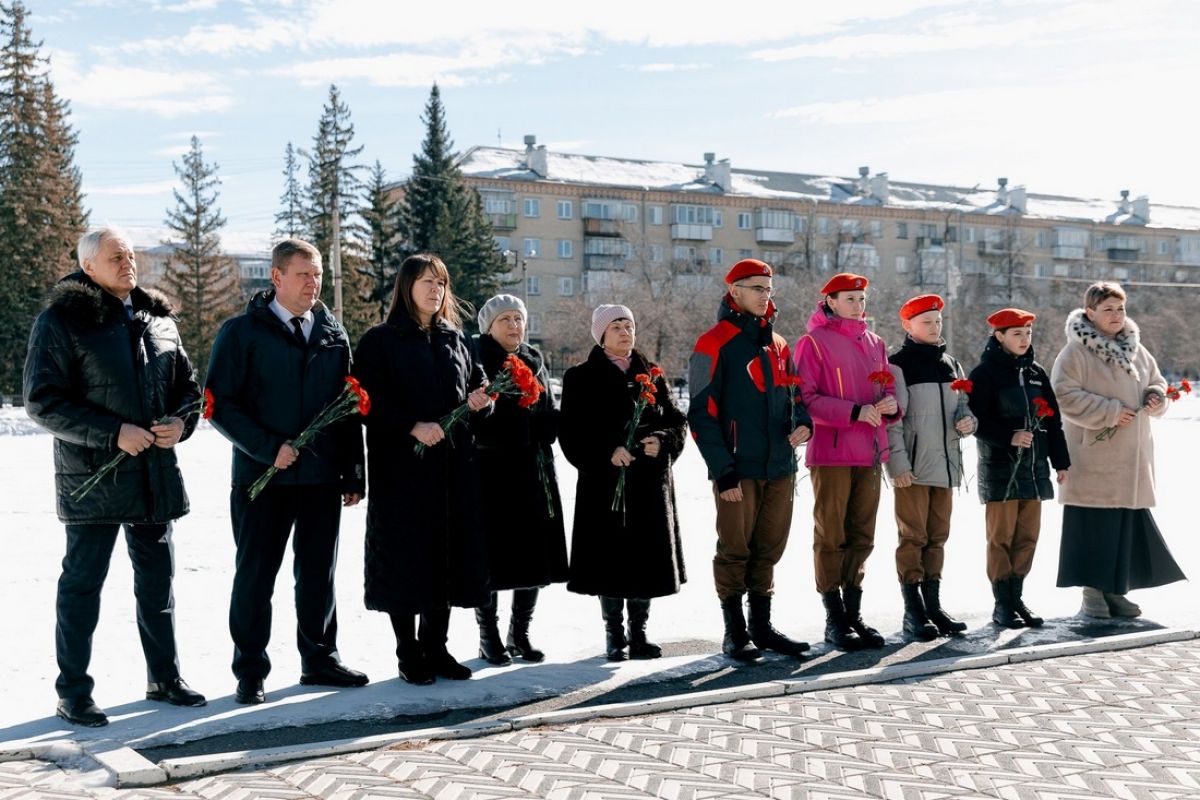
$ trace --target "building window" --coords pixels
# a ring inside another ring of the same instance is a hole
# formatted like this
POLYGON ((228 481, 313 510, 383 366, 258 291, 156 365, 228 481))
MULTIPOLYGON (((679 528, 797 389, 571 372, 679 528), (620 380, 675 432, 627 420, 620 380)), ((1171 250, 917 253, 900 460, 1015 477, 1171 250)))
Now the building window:
POLYGON ((830 269, 831 260, 829 252, 821 252, 818 257, 818 267, 823 270, 826 270, 830 269))
POLYGON ((573 241, 564 239, 557 242, 557 253, 559 258, 564 259, 569 259, 573 257, 573 241))
POLYGON ((962 268, 963 274, 976 274, 980 273, 979 261, 975 259, 964 259, 962 268))
POLYGON ((690 260, 694 259, 695 253, 695 248, 681 245, 676 245, 673 249, 673 260, 679 261, 690 260))
POLYGON ((747 259, 753 257, 753 251, 750 249, 739 249, 739 259, 747 259))
POLYGON ((541 313, 531 313, 529 316, 527 328, 527 333, 532 336, 541 334, 541 313))
POLYGON ((509 237, 503 236, 493 236, 496 243, 496 249, 502 251, 506 251, 510 249, 510 241, 509 237))
POLYGON ((895 256, 895 269, 897 273, 905 273, 908 271, 907 256, 895 256))
POLYGON ((675 224, 700 225, 716 225, 715 220, 716 215, 715 211, 711 206, 693 205, 682 205, 673 205, 673 220, 675 224))
POLYGON ((637 204, 623 204, 623 218, 626 223, 636 223, 638 220, 638 215, 639 213, 637 204))
POLYGON ((663 208, 660 206, 647 206, 647 219, 649 224, 654 225, 663 225, 663 208))
POLYGON ((1158 244, 1158 255, 1168 255, 1170 252, 1170 242, 1166 240, 1160 240, 1158 244))
POLYGON ((568 297, 574 294, 574 277, 559 277, 559 295, 568 297))
POLYGON ((919 227, 919 236, 925 238, 927 242, 936 240, 940 241, 942 237, 941 237, 939 229, 936 224, 921 224, 919 227))
POLYGON ((807 217, 799 215, 794 216, 794 231, 799 234, 804 234, 807 229, 807 217))
POLYGON ((723 227, 723 210, 714 210, 714 217, 713 226, 718 228, 723 227))
POLYGON ((896 239, 908 239, 908 224, 905 222, 898 222, 896 225, 896 239))
POLYGON ((1051 277, 1051 271, 1046 264, 1037 263, 1035 266, 1035 276, 1039 278, 1046 278, 1051 277))
POLYGON ((881 220, 870 220, 869 226, 870 234, 874 238, 881 238, 883 234, 883 224, 881 220))
POLYGON ((540 283, 540 276, 534 275, 529 275, 526 279, 526 284, 527 294, 530 296, 538 296, 541 294, 540 283))
POLYGON ((713 265, 721 265, 723 262, 723 248, 709 248, 709 263, 713 265))
POLYGON ((1070 273, 1070 265, 1063 263, 1055 263, 1053 266, 1053 274, 1057 277, 1068 277, 1070 273))
POLYGON ((649 260, 653 263, 661 263, 664 259, 664 249, 662 245, 649 245, 649 260))
POLYGON ((525 257, 532 258, 541 257, 541 238, 525 238, 523 241, 523 252, 525 257))
POLYGON ((1035 248, 1043 249, 1047 247, 1047 240, 1046 231, 1042 230, 1035 231, 1035 248))
POLYGON ((752 215, 748 212, 737 212, 737 228, 740 230, 751 230, 751 219, 752 215))
POLYGON ((972 227, 965 227, 963 230, 963 239, 965 243, 975 243, 975 229, 972 227))
POLYGON ((557 219, 568 220, 573 218, 573 205, 571 200, 559 200, 556 204, 557 219))
POLYGON ((827 235, 829 232, 829 219, 826 217, 817 217, 817 233, 820 235, 827 235))
POLYGON ((540 199, 534 198, 525 198, 523 204, 523 216, 530 218, 536 218, 540 216, 540 199))

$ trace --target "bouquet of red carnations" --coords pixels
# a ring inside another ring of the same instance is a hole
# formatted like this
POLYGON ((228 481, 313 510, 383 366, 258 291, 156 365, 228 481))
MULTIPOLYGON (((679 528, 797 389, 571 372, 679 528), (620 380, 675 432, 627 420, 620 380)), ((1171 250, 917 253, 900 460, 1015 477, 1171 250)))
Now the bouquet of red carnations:
MULTIPOLYGON (((1166 398, 1174 401, 1179 400, 1183 393, 1191 393, 1192 389, 1192 384, 1186 379, 1182 379, 1179 384, 1175 385, 1168 384, 1166 391, 1166 398)), ((1104 428, 1096 435, 1090 444, 1093 445, 1099 442, 1111 439, 1116 433, 1119 426, 1115 425, 1104 428)))
MULTIPOLYGON (((517 398, 518 406, 522 408, 529 408, 537 402, 543 392, 543 388, 530 368, 517 355, 511 354, 504 359, 501 370, 494 380, 487 387, 487 392, 493 401, 504 395, 517 398)), ((455 425, 465 418, 470 409, 465 401, 438 421, 439 426, 448 434, 455 425)), ((414 451, 419 457, 428 447, 419 441, 414 447, 414 451)))
MULTIPOLYGON (((1044 397, 1039 396, 1031 398, 1034 409, 1029 428, 1036 438, 1036 433, 1043 430, 1043 420, 1054 416, 1055 412, 1044 397)), ((1018 483, 1018 474, 1026 448, 1018 447, 1017 451, 1005 494, 1005 501, 1012 498, 1017 489, 1018 483)))
MULTIPOLYGON (((643 373, 635 374, 635 380, 640 388, 639 397, 635 402, 632 416, 627 426, 626 440, 624 446, 627 451, 632 451, 636 432, 642 415, 647 406, 656 404, 654 381, 664 375, 663 370, 656 366, 651 366, 649 374, 643 373)), ((612 510, 625 512, 625 497, 626 467, 622 466, 619 470, 619 475, 613 499, 612 510)))

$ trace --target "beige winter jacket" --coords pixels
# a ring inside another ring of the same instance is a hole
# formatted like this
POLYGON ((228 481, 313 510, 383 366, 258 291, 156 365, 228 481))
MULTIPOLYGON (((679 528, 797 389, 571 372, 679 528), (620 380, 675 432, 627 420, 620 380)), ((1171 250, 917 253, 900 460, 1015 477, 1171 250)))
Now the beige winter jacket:
POLYGON ((1109 508, 1149 508, 1155 505, 1154 452, 1149 416, 1161 416, 1166 410, 1165 394, 1167 385, 1152 355, 1140 343, 1139 329, 1130 318, 1118 334, 1110 338, 1099 332, 1081 308, 1069 313, 1066 324, 1067 343, 1054 362, 1050 380, 1058 400, 1071 461, 1069 477, 1058 492, 1061 504, 1109 508), (1133 423, 1118 429, 1111 438, 1093 443, 1103 429, 1115 425, 1122 408, 1139 409, 1133 423), (1156 393, 1165 399, 1153 413, 1142 407, 1149 393, 1156 393))

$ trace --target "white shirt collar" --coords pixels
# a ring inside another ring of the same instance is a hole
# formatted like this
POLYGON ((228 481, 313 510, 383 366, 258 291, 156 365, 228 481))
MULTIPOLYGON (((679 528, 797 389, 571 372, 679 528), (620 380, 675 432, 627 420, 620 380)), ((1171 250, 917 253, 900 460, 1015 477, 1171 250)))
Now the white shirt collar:
POLYGON ((303 320, 302 325, 307 330, 314 320, 314 316, 311 309, 303 314, 297 315, 285 308, 278 302, 277 298, 273 298, 269 305, 271 309, 281 321, 290 326, 290 322, 293 317, 299 317, 303 320))

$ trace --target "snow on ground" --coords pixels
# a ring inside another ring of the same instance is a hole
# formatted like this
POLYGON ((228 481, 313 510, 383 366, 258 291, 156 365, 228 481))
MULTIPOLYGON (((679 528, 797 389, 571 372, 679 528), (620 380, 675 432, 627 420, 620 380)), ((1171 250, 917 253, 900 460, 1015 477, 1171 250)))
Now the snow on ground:
MULTIPOLYGON (((613 665, 602 660, 603 630, 597 601, 555 586, 545 591, 533 623, 534 640, 550 655, 546 664, 496 668, 476 658, 476 630, 471 612, 457 609, 452 616, 450 650, 477 670, 474 680, 411 688, 396 677, 393 637, 385 615, 364 610, 362 600, 364 505, 344 511, 338 576, 339 640, 343 661, 370 674, 373 684, 362 689, 340 690, 298 686, 299 660, 294 646, 291 567, 286 560, 277 583, 267 705, 250 708, 234 704, 227 619, 234 550, 228 515, 230 447, 217 432, 204 426, 179 451, 193 510, 175 526, 177 628, 184 679, 211 699, 206 709, 180 709, 144 700, 143 660, 137 635, 128 556, 119 542, 104 593, 92 664, 96 700, 109 711, 113 724, 99 730, 71 728, 54 718, 54 597, 64 538, 54 510, 51 437, 35 433, 21 409, 0 408, 0 527, 6 538, 0 565, 0 604, 11 610, 0 619, 0 747, 18 742, 115 738, 143 746, 189 741, 227 732, 511 704, 586 688, 605 690, 633 681, 711 671, 722 663, 716 656, 685 656, 613 665)), ((699 454, 690 444, 675 469, 689 581, 678 595, 653 601, 649 631, 659 641, 710 640, 715 651, 723 629, 709 569, 714 544, 712 495, 699 454)), ((1165 420, 1155 421, 1160 506, 1155 516, 1187 574, 1200 576, 1200 545, 1195 536, 1197 512, 1191 501, 1200 433, 1200 400, 1188 397, 1174 406, 1165 420)), ((983 512, 972 489, 957 495, 943 587, 943 604, 975 628, 988 625, 992 598, 984 573, 983 512)), ((791 545, 777 571, 776 624, 784 630, 814 643, 821 641, 824 615, 813 585, 811 554, 811 484, 799 481, 791 545)), ((902 609, 891 554, 897 533, 886 488, 877 529, 877 551, 868 564, 863 616, 894 639, 902 609)), ((1079 609, 1078 591, 1054 588, 1062 510, 1055 502, 1044 505, 1042 539, 1026 592, 1032 608, 1049 617, 1069 617, 1079 609)), ((1149 619, 1170 626, 1194 626, 1200 604, 1189 582, 1136 593, 1149 619)), ((572 514, 574 471, 560 456, 559 469, 569 524, 572 514)), ((969 465, 974 461, 974 442, 964 446, 969 465)), ((507 618, 508 596, 502 600, 502 625, 507 618)))

